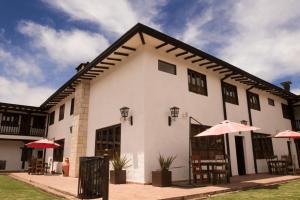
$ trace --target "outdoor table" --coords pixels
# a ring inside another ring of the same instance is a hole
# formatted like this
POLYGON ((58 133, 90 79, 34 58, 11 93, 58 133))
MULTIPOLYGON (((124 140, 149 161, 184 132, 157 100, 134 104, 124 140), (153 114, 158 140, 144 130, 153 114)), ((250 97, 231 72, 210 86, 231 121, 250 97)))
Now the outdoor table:
POLYGON ((268 164, 270 171, 271 174, 287 174, 287 166, 288 162, 285 160, 270 160, 272 161, 268 161, 268 164))
MULTIPOLYGON (((206 168, 204 169, 207 169, 208 173, 208 179, 210 183, 214 183, 214 180, 210 177, 213 176, 213 171, 217 168, 215 167, 221 166, 225 166, 226 170, 227 168, 228 163, 222 160, 223 161, 212 160, 208 160, 206 161, 202 160, 200 164, 202 166, 200 167, 205 166, 206 168)), ((226 178, 227 183, 231 182, 229 181, 229 177, 226 178)))

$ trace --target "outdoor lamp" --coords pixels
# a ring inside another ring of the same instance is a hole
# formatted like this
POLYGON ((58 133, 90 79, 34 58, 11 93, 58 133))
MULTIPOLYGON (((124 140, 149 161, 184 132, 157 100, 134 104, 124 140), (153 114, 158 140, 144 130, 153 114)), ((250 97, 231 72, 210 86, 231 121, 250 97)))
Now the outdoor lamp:
POLYGON ((244 125, 247 125, 248 122, 245 120, 241 120, 240 123, 244 125))
POLYGON ((169 126, 171 126, 172 120, 172 119, 175 120, 178 116, 179 112, 179 108, 175 106, 174 106, 170 108, 170 114, 172 115, 168 116, 168 122, 169 126))
MULTIPOLYGON (((125 106, 121 108, 120 109, 121 116, 126 122, 129 112, 130 108, 129 108, 125 106)), ((130 125, 133 125, 133 117, 131 116, 130 115, 129 120, 130 125)))

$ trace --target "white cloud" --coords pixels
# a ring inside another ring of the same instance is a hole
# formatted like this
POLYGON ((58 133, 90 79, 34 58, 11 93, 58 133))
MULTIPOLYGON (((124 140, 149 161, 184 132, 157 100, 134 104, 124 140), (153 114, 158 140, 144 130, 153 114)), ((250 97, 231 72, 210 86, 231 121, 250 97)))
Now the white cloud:
POLYGON ((0 62, 6 72, 8 73, 13 77, 26 78, 30 77, 34 77, 40 79, 42 79, 43 76, 41 70, 38 66, 35 60, 29 55, 25 53, 23 55, 19 55, 19 54, 8 49, 0 46, 0 62))
POLYGON ((300 88, 295 88, 290 91, 295 94, 300 95, 300 88))
POLYGON ((258 76, 268 80, 273 81, 279 78, 300 74, 300 48, 299 44, 300 38, 300 14, 299 9, 300 5, 300 1, 294 0, 279 1, 265 0, 250 0, 244 1, 226 1, 226 5, 215 6, 218 1, 214 1, 206 10, 207 14, 198 15, 195 19, 187 24, 187 28, 183 34, 183 38, 190 43, 196 45, 200 48, 205 48, 215 42, 221 44, 216 51, 218 56, 237 66, 258 76), (222 21, 213 27, 206 28, 208 23, 214 23, 222 21), (228 5, 233 7, 229 9, 222 9, 222 13, 218 12, 221 6, 228 8, 228 5))
POLYGON ((136 1, 120 0, 116 1, 106 0, 88 0, 90 1, 82 0, 42 0, 52 7, 61 11, 65 13, 73 20, 77 20, 91 22, 97 25, 105 30, 109 32, 113 32, 118 34, 122 34, 138 22, 142 22, 155 27, 160 27, 156 24, 151 20, 159 15, 159 8, 165 4, 166 0, 150 1, 146 0, 140 1, 136 1))
POLYGON ((75 29, 69 31, 61 30, 56 30, 50 27, 41 25, 30 21, 23 21, 19 23, 18 30, 22 33, 31 38, 31 45, 36 49, 40 50, 44 50, 52 61, 56 62, 58 68, 63 67, 67 67, 70 65, 76 65, 82 62, 89 61, 97 56, 104 49, 108 46, 108 42, 102 35, 81 30, 75 29))
POLYGON ((0 76, 0 102, 4 102, 11 103, 27 105, 38 106, 48 98, 54 91, 54 90, 45 86, 30 86, 28 83, 14 79, 10 80, 2 76, 0 76))

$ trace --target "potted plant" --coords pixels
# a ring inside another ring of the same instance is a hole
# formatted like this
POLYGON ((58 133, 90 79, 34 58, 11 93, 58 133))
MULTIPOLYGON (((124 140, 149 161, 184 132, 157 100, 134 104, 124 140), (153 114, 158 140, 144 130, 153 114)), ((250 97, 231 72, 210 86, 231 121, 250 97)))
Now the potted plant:
POLYGON ((129 161, 126 156, 120 156, 119 154, 115 154, 112 159, 111 161, 113 168, 114 169, 110 171, 110 183, 115 184, 125 184, 126 182, 126 172, 125 168, 129 167, 128 162, 129 164, 129 161))
POLYGON ((164 187, 171 186, 172 182, 172 172, 170 171, 169 170, 172 164, 176 158, 176 156, 171 156, 165 157, 161 155, 159 155, 159 158, 160 170, 154 171, 152 171, 152 184, 153 186, 164 187))

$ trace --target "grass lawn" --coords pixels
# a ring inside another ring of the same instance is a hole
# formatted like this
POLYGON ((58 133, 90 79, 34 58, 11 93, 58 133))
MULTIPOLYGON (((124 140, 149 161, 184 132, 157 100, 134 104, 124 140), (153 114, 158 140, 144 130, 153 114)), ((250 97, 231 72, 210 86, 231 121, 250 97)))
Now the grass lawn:
POLYGON ((0 199, 3 200, 53 200, 62 199, 47 193, 30 185, 16 180, 10 177, 4 175, 0 175, 0 199))
POLYGON ((287 199, 291 200, 296 199, 300 199, 300 180, 280 185, 272 186, 262 189, 253 189, 245 191, 237 192, 232 193, 222 194, 209 198, 211 200, 232 200, 245 199, 260 200, 265 199, 280 200, 287 199))

